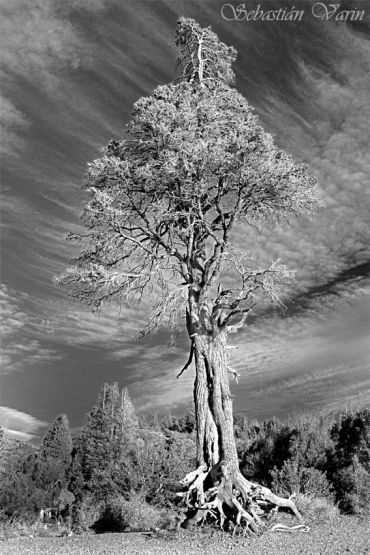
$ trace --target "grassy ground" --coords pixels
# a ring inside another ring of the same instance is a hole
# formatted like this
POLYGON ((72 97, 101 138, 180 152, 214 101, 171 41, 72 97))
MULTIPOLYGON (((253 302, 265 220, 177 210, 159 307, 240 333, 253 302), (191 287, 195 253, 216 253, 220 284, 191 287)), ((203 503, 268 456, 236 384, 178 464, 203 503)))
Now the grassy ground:
POLYGON ((259 537, 233 539, 227 535, 206 530, 193 532, 181 530, 177 532, 104 534, 100 535, 87 534, 69 537, 19 537, 0 541, 0 553, 4 555, 123 555, 164 555, 168 554, 181 555, 219 555, 228 554, 245 555, 249 553, 256 555, 344 555, 352 553, 353 555, 370 554, 369 527, 366 521, 350 517, 340 517, 327 524, 313 525, 308 533, 268 532, 259 537))

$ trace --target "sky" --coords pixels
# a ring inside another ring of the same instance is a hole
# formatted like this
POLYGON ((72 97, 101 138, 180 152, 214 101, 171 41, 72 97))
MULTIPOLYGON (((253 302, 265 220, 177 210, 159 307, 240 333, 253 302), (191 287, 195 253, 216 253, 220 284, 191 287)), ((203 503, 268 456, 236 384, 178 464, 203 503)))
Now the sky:
MULTIPOLYGON (((323 206, 310 222, 298 222, 288 228, 257 231, 237 227, 233 241, 265 263, 278 259, 296 272, 284 295, 285 312, 262 306, 231 342, 237 346, 230 362, 240 375, 239 384, 232 384, 235 412, 251 418, 283 417, 294 411, 363 403, 369 400, 369 212, 368 181, 370 165, 369 132, 369 47, 368 36, 370 8, 365 0, 342 2, 342 8, 363 10, 363 16, 348 22, 322 17, 312 0, 260 0, 260 10, 300 8, 304 12, 301 21, 240 21, 222 16, 224 2, 213 0, 0 0, 1 30, 1 85, 0 108, 1 140, 1 317, 0 422, 15 438, 37 442, 57 415, 67 413, 72 429, 77 431, 95 402, 102 383, 116 381, 127 387, 139 412, 180 414, 191 407, 194 369, 190 367, 179 379, 175 377, 187 359, 189 346, 184 332, 170 349, 166 329, 140 340, 135 337, 145 322, 146 307, 107 309, 99 317, 67 299, 65 293, 53 283, 53 276, 63 273, 76 251, 63 239, 68 232, 79 230, 84 197, 82 188, 87 163, 99 157, 101 147, 124 136, 133 102, 176 77, 175 27, 179 16, 191 17, 203 26, 211 26, 223 42, 237 48, 236 87, 253 106, 264 128, 275 135, 275 141, 298 161, 308 162, 312 174, 318 178, 323 206)), ((250 11, 258 4, 251 0, 245 6, 250 11)))

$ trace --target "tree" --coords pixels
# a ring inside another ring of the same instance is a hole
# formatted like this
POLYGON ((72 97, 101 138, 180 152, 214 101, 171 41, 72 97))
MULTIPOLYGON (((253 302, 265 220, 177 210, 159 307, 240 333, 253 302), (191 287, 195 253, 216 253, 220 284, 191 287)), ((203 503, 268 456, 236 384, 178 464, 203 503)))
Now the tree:
POLYGON ((67 415, 62 414, 56 418, 47 432, 40 447, 40 456, 44 486, 48 483, 52 490, 55 486, 56 482, 60 482, 60 487, 65 487, 67 482, 67 474, 71 461, 72 442, 67 415))
POLYGON ((1 508, 0 517, 12 518, 16 515, 18 517, 32 517, 48 502, 48 495, 40 478, 40 471, 37 456, 37 450, 29 444, 17 440, 7 439, 4 445, 4 448, 1 454, 0 467, 0 506, 1 508))
POLYGON ((70 432, 68 418, 64 414, 57 417, 54 421, 43 439, 40 449, 40 455, 43 460, 55 459, 61 462, 65 467, 69 465, 70 461, 72 446, 72 441, 70 432))
POLYGON ((117 469, 127 454, 135 440, 138 423, 134 408, 126 388, 120 393, 118 383, 109 384, 105 383, 99 395, 98 402, 87 416, 87 421, 82 431, 78 449, 83 479, 88 490, 93 491, 101 496, 106 496, 117 491, 118 487, 115 477, 117 469))
MULTIPOLYGON (((149 333, 162 324, 176 328, 184 315, 190 342, 190 355, 183 371, 195 360, 196 373, 194 392, 196 420, 198 469, 184 479, 188 504, 218 513, 222 524, 226 506, 230 521, 239 523, 241 518, 254 530, 260 523, 251 499, 256 496, 257 487, 240 474, 233 430, 232 402, 229 386, 229 373, 237 374, 228 364, 227 336, 243 326, 249 313, 258 302, 280 303, 280 290, 289 275, 287 268, 276 262, 262 269, 249 252, 240 252, 235 248, 234 231, 237 226, 243 226, 248 244, 248 229, 264 222, 289 222, 291 218, 310 214, 317 205, 316 183, 304 164, 296 164, 290 156, 276 147, 270 134, 264 131, 246 100, 232 86, 234 75, 231 65, 236 58, 236 51, 222 43, 209 28, 203 29, 193 20, 180 18, 175 40, 179 50, 179 74, 175 82, 156 88, 152 95, 136 101, 125 140, 110 142, 100 158, 89 164, 87 191, 89 196, 82 217, 87 230, 85 234, 70 234, 69 239, 78 243, 82 250, 73 267, 57 280, 72 297, 98 310, 103 304, 114 302, 135 306, 144 300, 151 302, 152 310, 144 333, 149 333)), ((293 502, 275 497, 267 488, 262 490, 266 506, 276 505, 290 507, 298 515, 293 502)), ((207 514, 207 510, 197 511, 196 519, 207 514)))

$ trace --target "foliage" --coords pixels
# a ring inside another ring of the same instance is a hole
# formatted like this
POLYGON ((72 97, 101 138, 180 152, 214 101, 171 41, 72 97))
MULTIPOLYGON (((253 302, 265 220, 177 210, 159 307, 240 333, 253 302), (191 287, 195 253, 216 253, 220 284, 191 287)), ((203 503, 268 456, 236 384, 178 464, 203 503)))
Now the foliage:
POLYGON ((334 486, 336 493, 336 499, 341 509, 350 513, 361 513, 369 511, 370 501, 370 408, 365 408, 358 411, 347 409, 339 415, 331 430, 331 436, 335 445, 328 453, 327 467, 329 476, 334 486))
POLYGON ((6 521, 0 521, 0 540, 7 540, 12 538, 25 537, 29 537, 40 536, 45 535, 45 531, 42 523, 38 521, 35 521, 34 517, 30 515, 26 515, 14 515, 14 517, 6 521))
POLYGON ((239 443, 239 452, 241 459, 241 468, 244 475, 249 479, 255 479, 260 483, 266 485, 270 485, 271 480, 270 471, 275 465, 279 469, 289 456, 289 439, 290 431, 276 417, 265 421, 261 424, 254 422, 249 426, 245 421, 243 430, 239 430, 238 445, 239 443))
POLYGON ((67 483, 67 476, 69 468, 71 464, 71 458, 72 442, 67 415, 60 415, 54 421, 43 439, 39 452, 39 468, 40 478, 44 488, 49 490, 50 496, 50 503, 56 483, 58 483, 60 489, 66 487, 67 483))
POLYGON ((52 459, 56 459, 61 462, 64 466, 68 466, 70 462, 72 443, 69 427, 68 419, 66 415, 60 415, 54 421, 43 439, 40 449, 40 458, 45 461, 52 459))
POLYGON ((306 523, 323 523, 331 521, 338 517, 340 513, 339 509, 330 498, 307 494, 297 494, 296 499, 296 504, 306 523))
POLYGON ((163 420, 162 424, 162 428, 166 433, 166 430, 175 432, 191 434, 195 429, 195 414, 193 410, 188 410, 185 415, 180 417, 176 417, 169 415, 163 420))
POLYGON ((208 89, 213 89, 220 82, 227 84, 233 84, 235 80, 235 76, 231 68, 232 64, 236 59, 237 54, 234 48, 228 47, 220 41, 216 34, 212 32, 210 28, 203 29, 193 20, 181 17, 178 22, 175 42, 179 50, 178 64, 180 68, 180 79, 192 83, 196 82, 201 86, 206 85, 208 89), (193 55, 199 50, 199 56, 193 55))
POLYGON ((344 467, 351 464, 354 456, 356 456, 360 464, 368 471, 370 470, 370 409, 365 408, 357 412, 348 408, 340 416, 331 429, 331 436, 335 444, 335 448, 332 454, 332 460, 336 467, 344 467))
POLYGON ((111 384, 104 384, 97 404, 87 416, 87 422, 82 431, 78 449, 75 455, 75 459, 80 461, 83 486, 94 492, 100 499, 118 493, 118 487, 114 477, 125 456, 132 446, 135 439, 135 431, 138 426, 138 420, 126 389, 119 394, 118 383, 111 384))
POLYGON ((48 493, 44 488, 40 478, 39 468, 40 468, 36 450, 31 446, 22 442, 14 441, 2 463, 0 479, 0 502, 1 516, 6 519, 12 519, 21 517, 28 518, 33 515, 38 511, 48 498, 48 493))
POLYGON ((308 494, 315 497, 331 499, 333 498, 330 484, 324 472, 311 467, 306 467, 300 466, 299 462, 295 459, 289 459, 284 462, 283 466, 279 470, 275 467, 271 472, 273 490, 279 495, 288 496, 294 493, 308 494))
MULTIPOLYGON (((310 215, 318 205, 316 179, 309 175, 306 164, 296 164, 290 156, 277 148, 271 135, 262 128, 247 101, 231 85, 234 79, 232 64, 236 58, 236 51, 222 43, 209 28, 203 29, 192 19, 180 18, 175 41, 179 49, 180 75, 174 83, 156 88, 152 96, 140 99, 135 103, 125 140, 110 142, 100 158, 90 163, 86 190, 88 197, 82 217, 86 230, 81 234, 70 234, 69 239, 78 243, 81 252, 73 262, 74 266, 57 279, 71 297, 97 310, 107 303, 134 306, 145 301, 151 308, 148 324, 141 333, 149 333, 160 325, 176 328, 185 317, 188 335, 191 342, 189 360, 179 375, 189 366, 195 353, 196 379, 194 387, 197 463, 214 467, 222 461, 228 467, 227 490, 232 491, 231 481, 239 474, 237 454, 232 428, 232 406, 227 372, 238 374, 227 365, 226 336, 241 327, 257 302, 280 303, 281 289, 292 273, 277 261, 263 268, 249 252, 236 249, 232 235, 235 225, 241 224, 246 232, 262 222, 289 222, 292 218, 310 215)), ((116 411, 115 393, 112 389, 109 401, 112 411, 108 413, 103 403, 90 415, 97 425, 89 426, 96 434, 90 432, 91 443, 83 437, 84 453, 81 459, 85 480, 106 495, 120 490, 118 460, 122 460, 121 414, 116 411), (92 465, 91 451, 98 452, 101 446, 108 446, 109 464, 104 470, 100 463, 92 465), (119 432, 110 422, 116 415, 119 432), (111 431, 111 443, 104 435, 111 431)), ((136 468, 140 469, 144 450, 132 449, 127 460, 134 458, 136 468)), ((196 510, 205 502, 202 482, 197 489, 196 510)), ((238 488, 244 503, 248 492, 245 480, 239 480, 238 488)), ((149 490, 141 471, 138 487, 149 490)), ((228 503, 238 512, 237 504, 228 503)), ((130 475, 125 467, 124 476, 130 475)))
POLYGON ((139 99, 135 104, 125 140, 110 142, 100 158, 89 164, 86 190, 88 197, 82 217, 87 232, 80 234, 70 234, 69 239, 78 243, 82 251, 71 269, 57 279, 71 297, 97 309, 104 303, 137 304, 144 301, 152 308, 146 332, 160 325, 175 326, 187 307, 193 324, 206 320, 207 329, 227 329, 233 318, 246 315, 258 299, 278 302, 280 286, 290 275, 286 268, 276 262, 265 268, 260 266, 249 252, 238 252, 233 245, 231 232, 238 222, 247 228, 265 220, 285 222, 294 217, 310 214, 317 205, 316 179, 310 176, 304 164, 296 164, 290 156, 276 147, 270 134, 264 131, 245 98, 229 85, 234 80, 231 65, 236 56, 234 49, 224 45, 210 29, 202 29, 193 20, 181 18, 175 39, 179 48, 180 76, 176 82, 157 87, 151 96, 139 99))
POLYGON ((236 434, 243 473, 249 478, 270 486, 280 494, 300 493, 327 499, 330 503, 333 498, 341 509, 347 512, 363 513, 369 505, 370 478, 369 467, 370 429, 370 411, 366 408, 357 411, 348 409, 338 414, 330 414, 322 412, 310 413, 302 413, 293 416, 283 423, 276 419, 268 420, 261 424, 240 419, 236 421, 236 434))
POLYGON ((369 514, 370 508, 370 473, 359 462, 355 454, 350 465, 342 468, 333 474, 333 482, 338 500, 339 506, 344 512, 354 514, 361 514, 365 513, 369 514))
POLYGON ((104 532, 145 531, 159 527, 165 516, 165 511, 157 509, 146 502, 144 497, 141 494, 133 493, 128 500, 121 496, 114 497, 108 500, 100 517, 91 528, 99 533, 104 532))
MULTIPOLYGON (((174 526, 176 518, 176 494, 179 480, 194 466, 195 446, 193 430, 193 416, 189 411, 182 417, 169 417, 151 427, 143 421, 140 426, 127 392, 119 392, 118 386, 105 384, 80 436, 71 445, 65 418, 57 419, 51 427, 39 449, 23 443, 4 438, 6 447, 0 451, 0 516, 10 535, 40 533, 37 516, 39 510, 52 505, 50 483, 45 478, 45 461, 59 460, 69 490, 77 496, 72 509, 72 527, 75 532, 90 530, 134 530, 165 526, 174 526), (66 472, 65 465, 69 458, 71 462, 66 472), (68 457, 68 444, 72 450, 68 457), (55 433, 63 428, 64 433, 55 433)), ((297 492, 297 506, 309 521, 332 518, 339 513, 333 502, 333 496, 341 511, 359 514, 367 513, 370 502, 370 477, 368 469, 369 426, 369 409, 341 411, 337 416, 320 413, 307 413, 292 417, 283 422, 275 418, 261 423, 240 417, 235 418, 235 429, 243 471, 254 481, 258 480, 273 486, 277 493, 288 495, 297 492)))
POLYGON ((86 532, 92 529, 93 525, 100 519, 105 507, 105 501, 97 499, 97 497, 89 492, 85 492, 85 494, 79 498, 77 503, 72 507, 72 529, 74 533, 79 533, 86 532))
POLYGON ((286 467, 281 477, 296 468, 300 472, 304 469, 312 468, 322 471, 326 470, 327 451, 333 444, 330 434, 330 420, 324 413, 302 413, 290 418, 284 423, 275 418, 267 420, 260 424, 255 421, 248 426, 247 422, 243 422, 243 429, 239 423, 238 434, 239 452, 242 460, 241 467, 245 475, 258 480, 270 486, 273 478, 277 479, 278 473, 287 461, 292 461, 292 466, 286 467), (270 472, 274 469, 274 475, 270 472))

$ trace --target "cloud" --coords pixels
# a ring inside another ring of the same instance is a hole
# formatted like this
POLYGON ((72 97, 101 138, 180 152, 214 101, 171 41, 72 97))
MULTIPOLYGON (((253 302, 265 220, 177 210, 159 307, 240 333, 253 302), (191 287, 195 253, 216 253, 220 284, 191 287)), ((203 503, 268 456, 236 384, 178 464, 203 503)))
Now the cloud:
POLYGON ((22 144, 17 135, 24 129, 29 122, 29 118, 8 95, 16 95, 13 85, 15 81, 20 78, 34 84, 40 85, 49 90, 55 90, 59 82, 59 74, 64 66, 78 67, 81 48, 79 40, 71 24, 68 20, 58 17, 52 2, 41 0, 19 0, 15 2, 3 0, 0 4, 2 46, 0 57, 0 66, 2 70, 2 87, 4 96, 1 101, 1 117, 2 151, 12 155, 22 144))
MULTIPOLYGON (((17 290, 5 289, 7 333, 4 344, 8 372, 51 361, 59 355, 78 370, 77 354, 99 348, 103 368, 113 366, 119 359, 136 398, 153 407, 190 402, 193 374, 190 369, 178 380, 174 379, 187 357, 186 339, 171 353, 164 348, 167 338, 160 334, 139 343, 131 340, 145 319, 145 310, 123 309, 119 315, 110 306, 99 317, 64 299, 64 292, 52 285, 52 276, 62 272, 76 252, 62 240, 66 232, 80 230, 78 218, 84 194, 79 190, 86 161, 98 156, 98 148, 111 138, 122 137, 132 103, 141 95, 148 95, 157 84, 173 79, 176 64, 173 37, 176 15, 185 14, 213 27, 224 41, 238 48, 237 86, 256 108, 264 126, 274 133, 279 144, 296 158, 305 160, 319 179, 326 205, 310 224, 300 222, 287 229, 262 231, 236 229, 235 240, 243 248, 249 244, 263 264, 277 258, 297 271, 284 299, 289 309, 283 316, 262 308, 235 341, 241 343, 232 364, 243 374, 237 399, 244 398, 260 411, 251 394, 256 390, 261 407, 268 402, 271 392, 264 393, 262 380, 266 380, 266 388, 276 387, 273 377, 285 384, 292 398, 282 395, 287 406, 299 398, 300 384, 322 383, 315 378, 322 356, 323 383, 342 375, 343 362, 334 356, 339 351, 348 364, 353 357, 356 377, 362 383, 365 320, 357 326, 366 294, 362 269, 368 258, 368 223, 366 182, 370 167, 367 134, 368 93, 367 68, 368 45, 364 36, 345 26, 310 24, 299 25, 236 25, 222 21, 218 8, 212 3, 170 1, 144 4, 95 0, 19 0, 2 2, 4 51, 0 56, 4 74, 3 85, 2 120, 5 127, 5 152, 23 151, 15 162, 5 158, 2 229, 5 283, 12 284, 16 275, 17 290), (303 360, 307 371, 307 383, 303 379, 303 360), (356 346, 362 350, 358 358, 356 346)), ((355 395, 347 382, 342 391, 355 395)))
MULTIPOLYGON (((286 291, 284 302, 293 302, 303 310, 307 301, 320 290, 321 300, 327 294, 332 304, 339 302, 341 295, 345 295, 350 277, 360 273, 365 278, 370 258, 370 242, 368 221, 370 157, 368 146, 368 121, 370 114, 368 71, 369 44, 365 37, 344 26, 338 27, 328 25, 324 35, 318 38, 318 44, 323 41, 323 36, 327 41, 326 58, 304 46, 299 36, 294 52, 290 47, 285 53, 287 61, 297 70, 293 85, 274 84, 274 75, 270 75, 271 86, 262 91, 257 109, 264 124, 275 133, 277 142, 297 159, 308 162, 311 170, 317 177, 325 205, 311 222, 296 222, 286 229, 273 230, 266 227, 257 232, 239 228, 235 236, 236 243, 241 247, 250 244, 264 264, 278 258, 295 271, 294 279, 286 291), (342 288, 337 287, 333 295, 333 286, 338 280, 344 284, 342 288)), ((362 279, 352 280, 352 288, 361 287, 362 279)))
POLYGON ((33 330, 36 318, 29 313, 20 308, 21 303, 27 302, 27 296, 23 294, 18 297, 4 285, 0 285, 0 304, 2 345, 1 354, 1 373, 4 374, 15 371, 26 370, 31 366, 40 363, 50 362, 59 358, 56 352, 42 344, 41 339, 33 337, 33 330))
POLYGON ((66 70, 76 70, 82 63, 89 64, 91 60, 88 45, 72 21, 71 14, 76 10, 83 9, 93 13, 105 8, 107 3, 102 0, 74 0, 61 3, 55 0, 2 0, 0 4, 2 47, 0 55, 0 66, 2 70, 2 87, 4 96, 1 101, 1 117, 2 151, 12 155, 24 145, 21 139, 22 132, 29 124, 29 116, 25 113, 27 106, 21 108, 17 103, 21 104, 21 91, 28 85, 39 87, 46 93, 53 96, 59 96, 60 83, 64 80, 66 70))
POLYGON ((20 110, 18 110, 10 100, 0 95, 0 127, 1 131, 0 138, 0 153, 12 153, 20 149, 24 144, 18 133, 29 126, 29 122, 25 116, 20 110))
MULTIPOLYGON (((239 348, 231 351, 230 364, 241 375, 237 385, 231 377, 231 384, 236 412, 242 412, 261 418, 276 414, 283 415, 301 408, 316 408, 324 406, 335 408, 350 400, 364 402, 370 391, 370 378, 368 368, 370 353, 368 344, 369 320, 368 302, 370 286, 353 286, 348 286, 333 303, 326 296, 314 298, 304 311, 299 310, 284 318, 277 313, 270 313, 260 317, 237 334, 229 337, 229 343, 239 348)), ((153 349, 153 356, 151 361, 152 349, 148 349, 143 362, 139 350, 136 354, 136 360, 142 372, 142 377, 134 371, 130 390, 134 398, 140 399, 140 406, 161 411, 169 408, 176 409, 191 405, 194 376, 193 365, 176 381, 176 376, 187 360, 187 350, 174 350, 174 359, 166 360, 165 351, 153 349)))
POLYGON ((41 80, 44 86, 54 88, 58 82, 57 75, 61 68, 68 65, 74 68, 78 67, 81 48, 78 37, 71 23, 64 18, 57 16, 56 3, 45 0, 18 0, 17 2, 3 1, 0 5, 2 16, 1 34, 6 48, 2 48, 1 64, 9 76, 23 77, 34 82, 41 80))
POLYGON ((40 431, 47 426, 47 422, 42 421, 29 414, 4 406, 0 406, 0 425, 4 427, 8 437, 24 441, 30 441, 39 435, 40 431))

